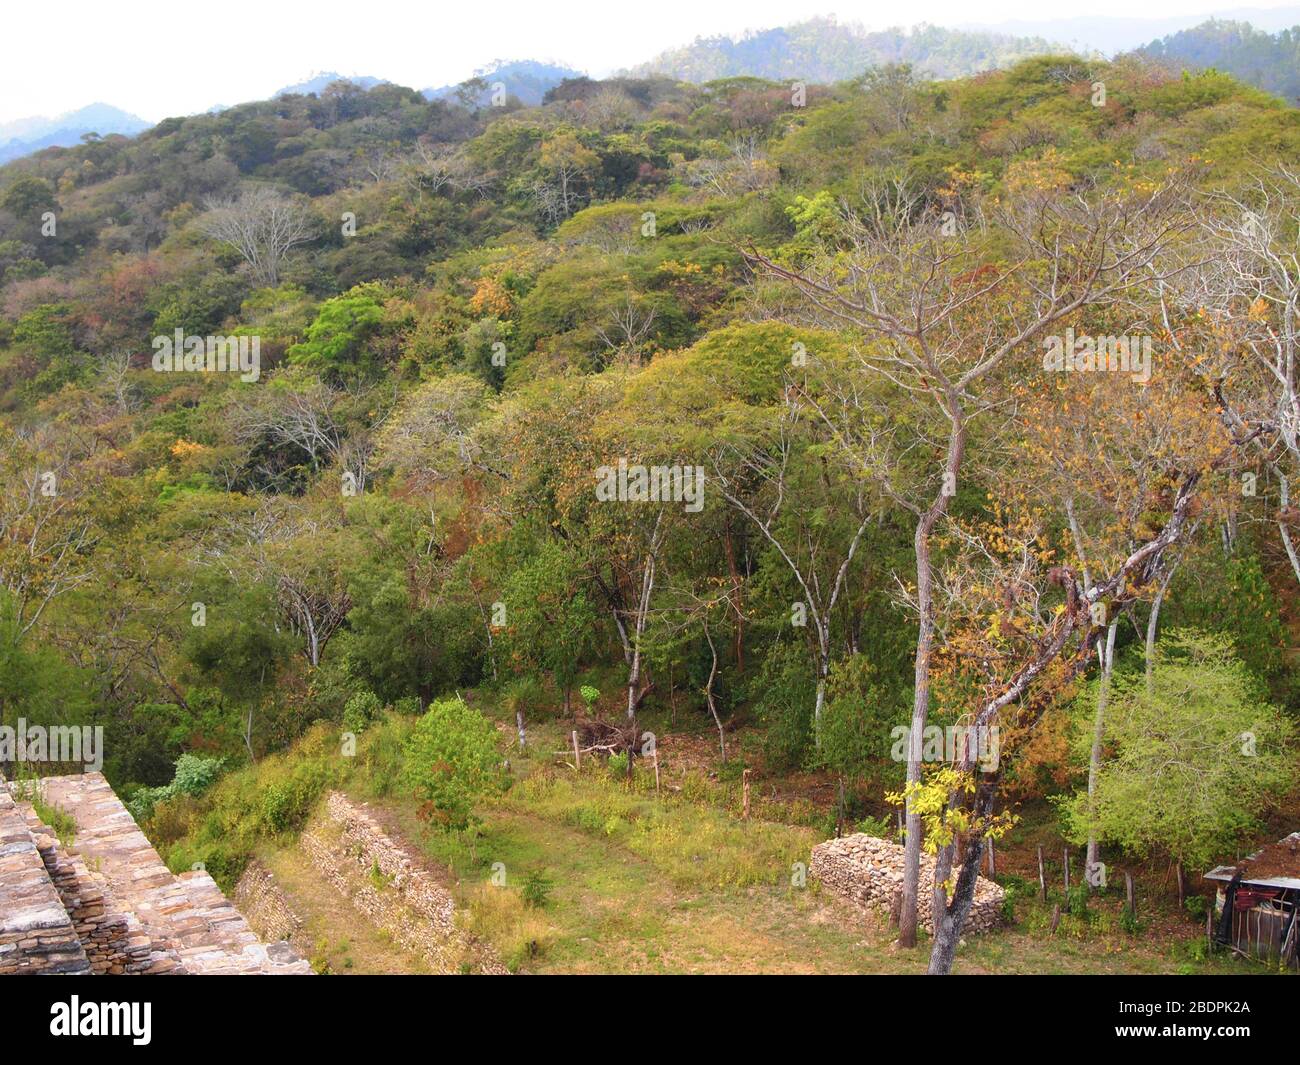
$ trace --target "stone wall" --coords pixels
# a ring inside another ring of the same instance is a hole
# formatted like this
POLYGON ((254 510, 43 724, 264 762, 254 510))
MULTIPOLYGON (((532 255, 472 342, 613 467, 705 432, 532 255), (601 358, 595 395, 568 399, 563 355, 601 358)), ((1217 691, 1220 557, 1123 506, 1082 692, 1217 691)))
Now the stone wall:
POLYGON ((264 865, 255 860, 249 864, 237 885, 232 898, 251 926, 264 941, 285 941, 304 957, 311 955, 312 945, 304 931, 302 920, 293 909, 286 895, 275 882, 273 875, 264 865))
POLYGON ((309 974, 312 968, 285 943, 263 944, 208 874, 201 870, 172 874, 100 772, 42 778, 38 784, 45 803, 63 810, 75 825, 75 837, 65 846, 44 823, 21 789, 14 791, 0 778, 0 972, 73 972, 93 974, 309 974))
POLYGON ((405 948, 423 957, 435 973, 469 972, 504 974, 506 970, 484 944, 477 942, 456 925, 454 901, 449 891, 425 868, 417 855, 386 833, 371 814, 339 792, 328 795, 323 813, 303 835, 299 843, 324 877, 349 900, 356 909, 405 948))
POLYGON ((0 780, 0 946, 0 974, 31 973, 62 974, 87 974, 91 972, 90 964, 57 891, 50 879, 36 844, 18 806, 0 780))
POLYGON ((50 828, 40 823, 35 811, 28 809, 27 820, 46 870, 60 897, 88 959, 92 974, 101 975, 166 974, 179 970, 179 961, 173 952, 157 948, 136 917, 118 904, 103 877, 90 871, 80 856, 63 851, 50 828))
MULTIPOLYGON (((826 887, 862 908, 887 918, 891 918, 902 890, 904 847, 889 841, 864 834, 856 834, 825 842, 813 848, 810 872, 826 887)), ((1002 914, 1003 888, 981 876, 977 881, 974 902, 963 933, 986 932, 997 924, 1002 914)), ((934 858, 922 852, 918 909, 918 922, 933 934, 931 910, 934 858)))

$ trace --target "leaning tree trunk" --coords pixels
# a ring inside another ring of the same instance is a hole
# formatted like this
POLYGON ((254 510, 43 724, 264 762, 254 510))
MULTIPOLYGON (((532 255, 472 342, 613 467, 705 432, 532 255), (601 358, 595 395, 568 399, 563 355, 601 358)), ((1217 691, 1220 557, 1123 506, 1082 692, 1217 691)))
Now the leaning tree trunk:
MULTIPOLYGON (((961 931, 973 905, 983 850, 984 833, 977 828, 963 841, 961 849, 961 865, 951 901, 934 918, 935 937, 927 972, 932 975, 946 975, 951 972, 961 931)), ((974 820, 977 825, 989 818, 996 793, 998 774, 990 774, 977 785, 974 820)))

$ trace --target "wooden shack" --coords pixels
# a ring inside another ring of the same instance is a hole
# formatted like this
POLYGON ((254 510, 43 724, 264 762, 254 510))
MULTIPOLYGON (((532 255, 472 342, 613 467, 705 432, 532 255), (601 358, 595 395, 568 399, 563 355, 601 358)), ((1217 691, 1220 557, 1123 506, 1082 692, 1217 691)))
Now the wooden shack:
POLYGON ((1235 865, 1220 866, 1206 874, 1204 878, 1217 884, 1213 940, 1216 944, 1255 959, 1300 969, 1300 855, 1300 835, 1300 830, 1262 849, 1235 865))

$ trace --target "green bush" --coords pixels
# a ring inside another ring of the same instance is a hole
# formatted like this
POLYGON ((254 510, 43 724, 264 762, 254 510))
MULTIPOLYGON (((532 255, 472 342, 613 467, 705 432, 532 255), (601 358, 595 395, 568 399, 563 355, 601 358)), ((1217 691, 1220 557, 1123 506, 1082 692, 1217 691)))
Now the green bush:
POLYGON ((138 823, 152 818, 158 805, 179 796, 196 797, 205 793, 216 781, 220 775, 225 760, 221 758, 209 758, 186 752, 177 759, 173 779, 169 784, 158 787, 143 787, 138 789, 126 806, 138 823))
POLYGON ((327 767, 312 761, 297 763, 290 773, 272 782, 261 795, 261 818, 266 828, 273 832, 295 831, 305 822, 312 808, 330 782, 330 774, 327 767))
POLYGON ((369 690, 355 693, 347 702, 343 713, 342 722, 345 730, 357 734, 364 732, 369 725, 375 721, 382 711, 382 704, 378 696, 369 690))
POLYGON ((528 873, 523 883, 521 891, 524 902, 531 907, 540 909, 547 905, 552 886, 552 882, 541 872, 535 870, 528 873))
POLYGON ((491 722, 457 696, 435 701, 415 726, 404 747, 406 764, 401 780, 423 804, 420 813, 423 818, 446 829, 464 829, 474 822, 473 805, 476 797, 504 785, 502 761, 496 747, 497 733, 491 722))

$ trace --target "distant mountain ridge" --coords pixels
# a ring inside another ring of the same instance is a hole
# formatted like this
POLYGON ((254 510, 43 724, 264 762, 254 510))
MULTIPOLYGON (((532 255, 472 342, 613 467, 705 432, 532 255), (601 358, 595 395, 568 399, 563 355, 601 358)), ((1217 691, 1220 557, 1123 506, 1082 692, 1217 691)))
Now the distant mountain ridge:
POLYGON ((306 80, 277 90, 272 96, 319 94, 330 84, 339 81, 346 81, 367 90, 382 84, 390 84, 387 79, 370 76, 358 75, 349 76, 334 72, 319 72, 311 75, 306 80))
POLYGON ((31 117, 0 124, 0 164, 49 147, 69 147, 78 144, 84 135, 92 133, 102 136, 117 134, 132 136, 150 127, 151 123, 120 109, 104 103, 95 103, 53 118, 31 117))
POLYGON ((1157 40, 1137 50, 1138 54, 1190 69, 1212 68, 1232 75, 1247 83, 1279 96, 1294 104, 1300 99, 1300 23, 1271 35, 1243 22, 1213 20, 1157 40))
MULTIPOLYGON (((893 63, 911 65, 921 77, 954 78, 1010 65, 1026 57, 1056 51, 1093 52, 1110 55, 1128 51, 1192 68, 1214 67, 1294 103, 1300 98, 1300 6, 1274 9, 1239 9, 1231 14, 1250 17, 1250 22, 1189 16, 1149 19, 1090 16, 984 24, 968 23, 956 28, 929 26, 868 32, 862 26, 825 17, 735 36, 703 37, 622 72, 624 76, 665 76, 696 83, 738 76, 831 83, 859 76, 869 68, 893 63)), ((0 165, 52 146, 74 147, 86 133, 136 135, 153 124, 106 103, 96 103, 54 118, 31 117, 0 124, 0 165)), ((475 76, 481 84, 468 102, 481 107, 491 102, 494 84, 528 107, 541 104, 547 92, 566 80, 584 77, 584 72, 556 62, 519 60, 489 64, 475 76)), ((371 75, 344 75, 327 70, 280 89, 272 96, 321 93, 332 83, 344 80, 367 90, 394 82, 371 75)), ((456 99, 466 81, 419 90, 428 99, 456 99)), ((209 114, 226 109, 218 104, 209 114)))
POLYGON ((697 83, 737 76, 752 76, 776 80, 799 79, 815 82, 835 82, 861 75, 868 67, 908 63, 921 75, 937 78, 953 78, 1001 67, 1027 57, 1060 49, 1049 40, 1037 37, 1021 38, 982 31, 967 31, 924 25, 908 30, 896 28, 870 33, 858 24, 841 23, 831 17, 818 17, 793 25, 748 33, 739 37, 698 38, 691 44, 666 52, 625 72, 633 76, 659 74, 697 83))
POLYGON ((1256 30, 1275 32, 1300 23, 1300 5, 1276 8, 1228 8, 1191 15, 1148 18, 1082 15, 1072 17, 1004 21, 999 23, 973 22, 960 24, 959 29, 990 32, 1013 36, 1040 36, 1062 42, 1080 51, 1095 51, 1108 55, 1140 48, 1160 38, 1213 21, 1224 19, 1248 23, 1256 30))
MULTIPOLYGON (((509 62, 496 62, 475 75, 487 85, 474 101, 480 106, 490 102, 493 83, 500 83, 508 95, 517 98, 525 105, 534 106, 540 104, 547 91, 569 78, 584 77, 584 72, 562 65, 531 60, 509 62)), ((420 90, 427 99, 446 99, 454 97, 464 82, 420 90)))

